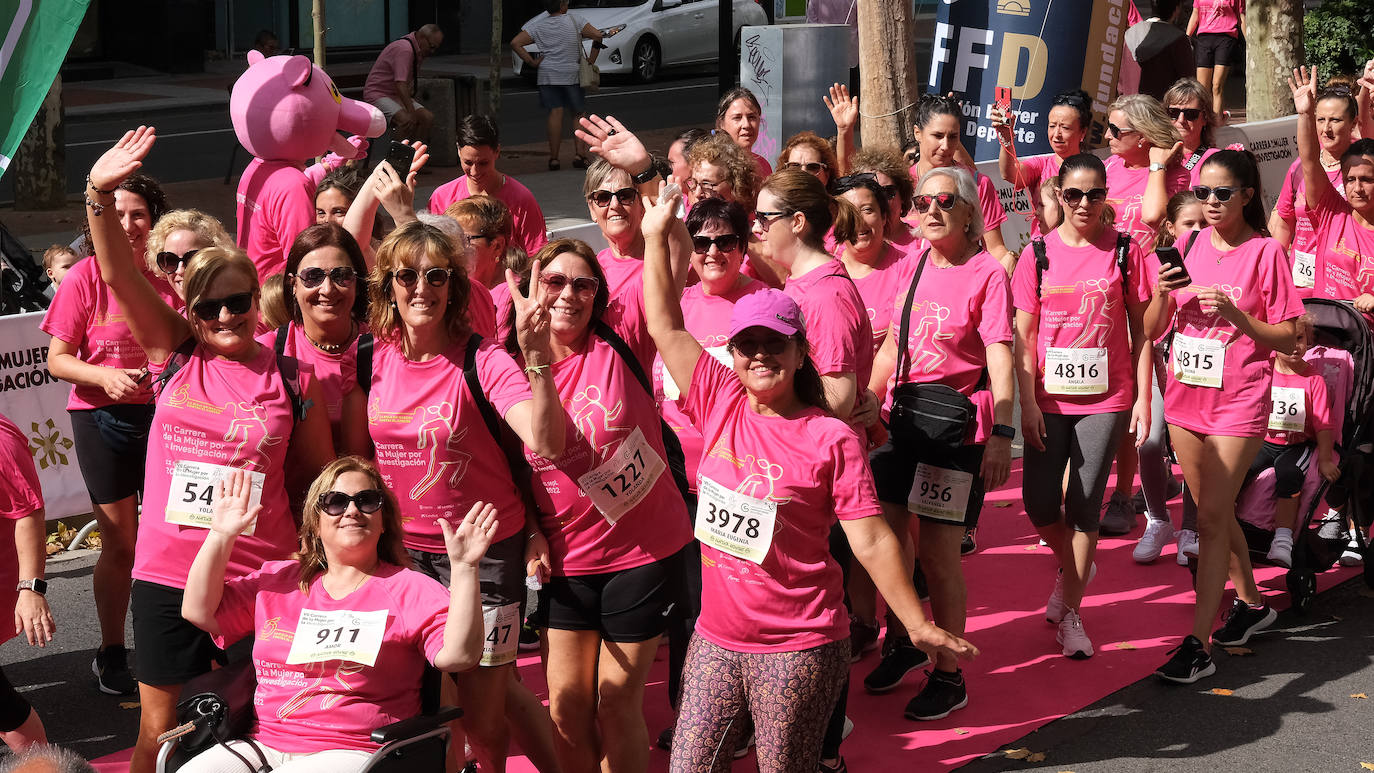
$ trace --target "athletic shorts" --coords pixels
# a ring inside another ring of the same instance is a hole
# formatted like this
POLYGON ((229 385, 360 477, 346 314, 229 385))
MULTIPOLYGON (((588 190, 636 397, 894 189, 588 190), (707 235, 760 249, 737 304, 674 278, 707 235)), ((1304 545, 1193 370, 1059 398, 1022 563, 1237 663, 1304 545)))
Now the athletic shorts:
MULTIPOLYGON (((381 97, 371 103, 383 113, 389 124, 394 116, 403 109, 401 104, 396 100, 389 97, 381 97)), ((417 100, 412 98, 411 102, 417 111, 425 109, 423 105, 417 100)))
POLYGON ((575 113, 582 113, 584 106, 584 93, 582 88, 578 83, 568 85, 538 85, 540 106, 547 110, 559 108, 566 108, 575 113))
POLYGON ((977 525, 984 498, 984 488, 980 473, 984 445, 972 444, 963 446, 953 453, 928 454, 931 458, 926 460, 922 454, 895 450, 890 440, 869 455, 878 497, 881 502, 908 506, 909 498, 915 480, 917 465, 922 462, 948 469, 970 473, 974 476, 963 518, 959 521, 919 515, 923 522, 962 526, 970 529, 977 525))
POLYGON ((1202 33, 1196 36, 1195 45, 1195 65, 1199 68, 1210 68, 1218 66, 1238 66, 1244 62, 1241 58, 1243 51, 1242 42, 1236 37, 1223 33, 1202 33))
POLYGON ((223 665, 251 655, 252 636, 245 637, 224 651, 215 646, 209 634, 184 619, 181 614, 184 590, 134 579, 131 590, 130 607, 133 619, 135 668, 139 682, 155 686, 178 685, 211 670, 213 663, 223 665))
POLYGON ((155 405, 118 404, 100 408, 69 411, 78 463, 91 500, 97 504, 110 504, 143 492, 146 452, 155 405))
POLYGON ((638 567, 600 574, 552 577, 540 590, 538 606, 531 620, 536 627, 581 631, 597 631, 603 640, 628 643, 648 641, 664 633, 675 605, 679 602, 685 548, 668 558, 638 567))
MULTIPOLYGON (((490 546, 478 566, 481 602, 484 614, 484 640, 487 644, 481 665, 489 666, 505 665, 513 660, 526 599, 524 555, 525 537, 523 533, 518 533, 490 546)), ((447 554, 407 548, 415 569, 437 580, 448 588, 451 580, 451 567, 447 554)))

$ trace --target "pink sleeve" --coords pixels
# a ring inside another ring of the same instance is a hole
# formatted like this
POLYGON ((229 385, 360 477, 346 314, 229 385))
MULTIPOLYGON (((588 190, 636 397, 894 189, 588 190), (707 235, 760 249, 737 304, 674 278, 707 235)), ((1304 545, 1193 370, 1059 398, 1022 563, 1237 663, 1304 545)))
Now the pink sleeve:
POLYGON ((635 280, 623 285, 618 298, 612 302, 612 312, 605 319, 612 328, 629 346, 636 356, 646 374, 650 372, 657 352, 656 346, 647 332, 647 319, 645 314, 642 282, 635 280))
MULTIPOLYGON (((1169 168, 1167 183, 1167 195, 1170 197, 1182 191, 1187 190, 1191 187, 1191 175, 1190 171, 1183 167, 1181 163, 1174 163, 1169 168)), ((1142 197, 1144 190, 1142 187, 1142 197)))
POLYGON ((479 381, 489 402, 494 406, 499 414, 504 417, 513 405, 533 398, 528 381, 512 356, 490 339, 484 341, 475 358, 479 381))
POLYGON ((1021 160, 1023 168, 1023 188, 1032 193, 1037 193, 1039 186, 1046 177, 1045 173, 1050 157, 1043 155, 1029 157, 1021 160))
POLYGON ((1015 309, 1038 315, 1040 308, 1040 298, 1036 285, 1037 275, 1036 258, 1033 246, 1028 245, 1023 251, 1015 266, 1011 279, 1011 288, 1015 309))
POLYGON ((1267 303, 1265 322, 1274 324, 1301 316, 1305 311, 1303 303, 1292 282, 1286 257, 1276 241, 1266 238, 1260 249, 1259 259, 1263 262, 1259 277, 1265 286, 1260 288, 1267 303))
MULTIPOLYGON (((23 518, 44 507, 40 481, 26 438, 14 424, 0 414, 0 469, 7 471, 0 479, 0 518, 15 520, 23 518)), ((8 551, 14 551, 14 546, 8 546, 8 551)))
POLYGON ((833 511, 839 520, 854 520, 865 517, 880 515, 882 511, 877 498, 873 475, 863 444, 854 429, 848 425, 834 433, 836 437, 824 444, 830 455, 830 485, 833 511))
POLYGON ((492 339, 496 333, 496 313, 494 300, 490 292, 485 286, 469 277, 470 288, 469 297, 469 320, 472 330, 486 339, 492 339))
POLYGON ((78 346, 85 341, 93 302, 90 285, 92 280, 101 281, 98 276, 92 276, 86 263, 94 263, 94 258, 86 258, 73 267, 59 286, 53 299, 39 326, 42 331, 71 345, 78 346))
POLYGON ((1314 432, 1334 430, 1333 408, 1324 378, 1318 374, 1308 379, 1308 399, 1310 404, 1309 417, 1314 432))
POLYGON ((546 223, 542 211, 532 193, 525 190, 520 197, 520 206, 512 208, 514 235, 515 241, 523 246, 529 255, 533 255, 547 243, 546 223))
POLYGON ((239 577, 231 578, 226 581, 220 603, 215 613, 215 618, 220 631, 218 636, 213 637, 217 646, 223 648, 254 632, 257 594, 265 579, 281 571, 283 567, 289 569, 295 567, 295 562, 273 562, 256 571, 239 577))
POLYGON ((420 646, 427 661, 431 664, 443 646, 443 639, 450 602, 450 594, 438 581, 417 571, 406 569, 396 579, 404 578, 405 583, 399 590, 401 608, 407 617, 406 626, 412 637, 420 646))
POLYGON ((305 186, 296 182, 276 186, 265 207, 273 212, 271 222, 276 224, 276 235, 279 240, 283 263, 294 239, 305 229, 315 224, 315 206, 313 198, 305 186))
POLYGON ((698 429, 702 429, 711 413, 722 399, 735 399, 743 389, 734 371, 722 364, 707 352, 702 351, 694 369, 688 391, 679 402, 679 406, 685 415, 690 418, 698 429))
POLYGON ((977 182, 980 206, 983 216, 985 230, 990 231, 1001 225, 1007 218, 1006 212, 1001 203, 995 186, 987 176, 979 174, 977 182))
MULTIPOLYGON (((856 311, 839 292, 833 291, 809 305, 806 322, 808 342, 811 346, 810 356, 821 375, 844 373, 857 373, 859 364, 859 326, 856 311)), ((827 285, 817 285, 810 292, 815 293, 827 285)), ((829 282, 829 286, 839 282, 829 282)))
POLYGON ((1293 220, 1296 216, 1296 200, 1298 184, 1301 178, 1301 160, 1293 162, 1284 178, 1275 206, 1275 210, 1280 217, 1286 220, 1293 220))
POLYGON ((982 300, 978 328, 980 336, 985 346, 1000 343, 1008 343, 1014 340, 1010 322, 1011 316, 1011 301, 1010 282, 1004 271, 1000 271, 1000 264, 995 264, 999 270, 989 271, 982 294, 982 300))
POLYGON ((391 46, 392 54, 390 58, 393 78, 394 82, 410 82, 413 72, 414 52, 407 36, 391 46))

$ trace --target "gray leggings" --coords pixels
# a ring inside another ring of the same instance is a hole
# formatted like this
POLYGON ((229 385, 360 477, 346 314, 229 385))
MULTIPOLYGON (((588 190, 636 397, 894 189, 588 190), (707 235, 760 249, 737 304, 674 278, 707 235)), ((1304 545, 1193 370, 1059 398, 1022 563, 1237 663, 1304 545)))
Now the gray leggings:
POLYGON ((1078 532, 1098 532, 1100 514, 1107 478, 1112 466, 1119 438, 1129 422, 1129 410, 1111 413, 1080 415, 1043 414, 1046 435, 1044 439, 1045 451, 1039 451, 1027 443, 1025 447, 1023 482, 1023 500, 1030 520, 1037 527, 1049 526, 1059 521, 1062 505, 1064 522, 1078 532), (1067 493, 1062 487, 1066 465, 1069 469, 1067 493))
MULTIPOLYGON (((1169 519, 1167 504, 1167 482, 1171 472, 1166 450, 1167 430, 1164 413, 1164 403, 1162 385, 1167 365, 1156 348, 1154 368, 1156 377, 1152 384, 1151 419, 1150 435, 1138 450, 1139 458, 1139 475, 1148 515, 1161 516, 1164 521, 1169 519)), ((1186 487, 1183 496, 1183 509, 1182 528, 1197 531, 1197 507, 1186 487)))

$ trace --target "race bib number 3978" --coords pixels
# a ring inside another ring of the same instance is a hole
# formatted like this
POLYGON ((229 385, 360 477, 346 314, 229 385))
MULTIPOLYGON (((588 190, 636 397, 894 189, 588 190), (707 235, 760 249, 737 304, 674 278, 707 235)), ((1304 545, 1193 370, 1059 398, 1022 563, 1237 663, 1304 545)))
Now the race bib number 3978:
POLYGON ((753 497, 731 490, 703 475, 699 477, 699 504, 696 521, 695 536, 703 543, 729 554, 762 565, 771 546, 776 523, 777 503, 753 497))

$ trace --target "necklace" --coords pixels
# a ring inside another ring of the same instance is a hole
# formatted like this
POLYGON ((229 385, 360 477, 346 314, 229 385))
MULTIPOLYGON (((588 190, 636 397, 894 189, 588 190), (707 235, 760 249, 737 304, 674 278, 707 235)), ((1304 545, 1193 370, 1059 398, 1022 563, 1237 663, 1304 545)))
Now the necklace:
POLYGON ((307 334, 305 336, 310 343, 318 349, 324 352, 332 354, 340 352, 352 342, 356 328, 356 323, 351 323, 349 334, 344 342, 336 344, 323 343, 316 341, 307 334))

